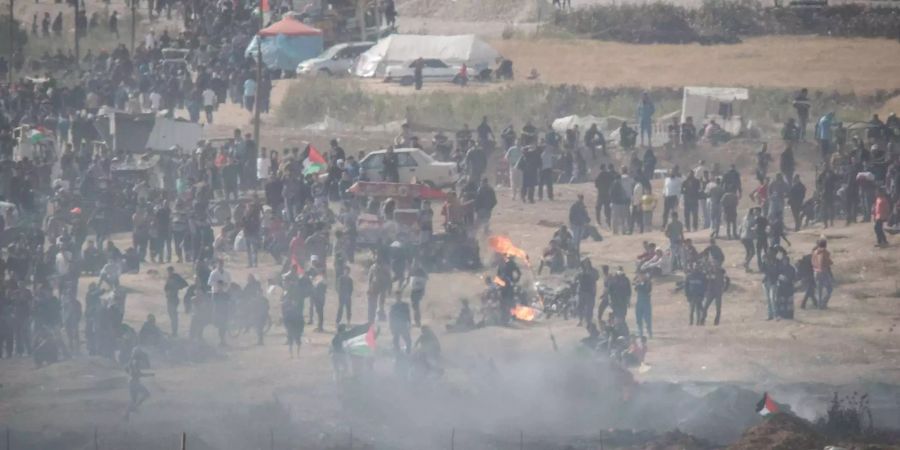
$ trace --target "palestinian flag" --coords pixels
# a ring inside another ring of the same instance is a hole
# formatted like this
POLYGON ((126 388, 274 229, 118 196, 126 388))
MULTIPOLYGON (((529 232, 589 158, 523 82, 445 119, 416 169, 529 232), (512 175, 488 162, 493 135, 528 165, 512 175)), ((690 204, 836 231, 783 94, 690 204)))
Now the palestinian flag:
POLYGON ((323 157, 314 146, 310 144, 308 147, 308 154, 303 163, 303 175, 316 174, 327 169, 327 163, 323 157))
POLYGON ((374 356, 376 348, 375 343, 376 334, 375 333, 375 324, 370 325, 362 325, 351 328, 347 333, 348 337, 344 339, 343 346, 344 350, 351 355, 355 356, 368 357, 374 356))
POLYGON ((769 393, 764 393, 763 398, 757 403, 756 408, 757 413, 762 416, 766 416, 770 414, 774 414, 780 412, 780 409, 773 399, 767 394, 769 393))
POLYGON ((31 143, 36 144, 43 141, 48 138, 47 134, 46 129, 41 127, 37 127, 29 131, 29 139, 31 143))

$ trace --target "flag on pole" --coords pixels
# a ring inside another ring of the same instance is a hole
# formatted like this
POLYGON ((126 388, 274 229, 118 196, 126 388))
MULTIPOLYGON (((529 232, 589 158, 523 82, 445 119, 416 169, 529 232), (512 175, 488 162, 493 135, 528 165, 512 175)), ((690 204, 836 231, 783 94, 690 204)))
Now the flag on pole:
POLYGON ((757 403, 756 407, 757 413, 762 416, 766 416, 770 414, 774 414, 780 412, 780 409, 776 403, 772 399, 767 392, 766 392, 761 400, 757 403))
POLYGON ((343 347, 350 355, 366 357, 374 356, 376 348, 375 341, 375 324, 358 326, 353 328, 347 334, 353 336, 345 339, 343 343, 343 347))
POLYGON ((303 163, 303 174, 306 175, 315 174, 324 171, 327 167, 327 163, 324 158, 311 143, 308 147, 308 154, 303 163))

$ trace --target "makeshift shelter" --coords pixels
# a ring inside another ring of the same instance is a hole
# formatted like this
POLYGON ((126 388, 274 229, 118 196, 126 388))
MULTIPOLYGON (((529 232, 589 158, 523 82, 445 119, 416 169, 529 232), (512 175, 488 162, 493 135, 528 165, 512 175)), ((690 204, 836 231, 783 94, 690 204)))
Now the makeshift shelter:
POLYGON ((741 114, 743 103, 750 98, 746 88, 698 87, 684 87, 681 121, 683 123, 687 117, 692 117, 695 124, 698 128, 704 123, 714 119, 726 132, 736 135, 743 131, 744 122, 741 114))
POLYGON ((301 22, 292 16, 286 16, 281 20, 259 31, 247 47, 245 54, 248 58, 256 58, 258 45, 257 40, 261 39, 259 46, 261 47, 263 63, 269 68, 293 72, 299 63, 317 56, 323 52, 323 32, 301 22))
POLYGON ((474 35, 439 36, 425 35, 408 35, 394 34, 382 39, 374 46, 360 56, 353 70, 354 75, 361 77, 380 77, 385 75, 386 68, 390 66, 408 64, 420 57, 427 59, 438 59, 451 66, 467 65, 470 74, 475 74, 493 65, 500 54, 482 39, 474 35))
POLYGON ((150 113, 140 114, 133 114, 116 111, 112 111, 106 114, 98 115, 95 126, 101 140, 104 140, 113 151, 142 152, 148 150, 160 152, 166 152, 176 147, 183 149, 192 149, 203 137, 203 127, 199 124, 183 120, 167 118, 150 113))

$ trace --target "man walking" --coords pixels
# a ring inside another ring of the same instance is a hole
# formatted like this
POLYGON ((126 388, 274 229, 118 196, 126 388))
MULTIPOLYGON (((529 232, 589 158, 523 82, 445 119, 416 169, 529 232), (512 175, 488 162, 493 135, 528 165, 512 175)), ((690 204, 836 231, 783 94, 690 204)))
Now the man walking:
POLYGON ((816 284, 816 296, 818 300, 818 305, 820 309, 827 309, 827 305, 833 292, 833 277, 831 269, 833 264, 830 253, 827 249, 827 241, 824 239, 820 239, 812 253, 812 262, 815 282, 816 284))
POLYGON ((167 267, 167 278, 164 287, 167 303, 167 309, 170 320, 173 338, 178 336, 178 313, 177 309, 179 305, 179 291, 188 287, 188 284, 181 275, 177 274, 172 266, 167 267))
POLYGON ((590 223, 591 220, 584 203, 584 198, 583 194, 578 194, 576 202, 570 207, 569 214, 569 223, 571 231, 572 230, 576 256, 580 254, 580 243, 583 238, 586 237, 586 228, 590 223))

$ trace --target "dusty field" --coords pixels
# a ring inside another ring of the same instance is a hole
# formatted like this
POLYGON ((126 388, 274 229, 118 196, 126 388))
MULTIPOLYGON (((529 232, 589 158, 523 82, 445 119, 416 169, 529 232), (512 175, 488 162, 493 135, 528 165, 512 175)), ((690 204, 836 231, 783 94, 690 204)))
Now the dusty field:
POLYGON ((623 86, 676 87, 695 85, 796 88, 804 86, 813 89, 864 92, 870 93, 879 89, 895 89, 900 87, 900 61, 896 56, 900 50, 900 42, 874 39, 840 39, 816 37, 766 37, 747 39, 743 44, 715 46, 685 45, 636 45, 585 40, 495 40, 491 43, 506 57, 514 61, 517 72, 521 76, 536 68, 545 82, 607 87, 623 86))

